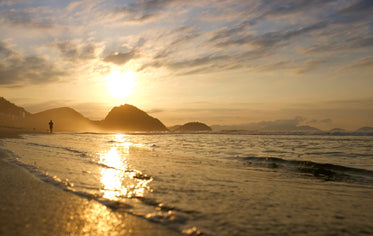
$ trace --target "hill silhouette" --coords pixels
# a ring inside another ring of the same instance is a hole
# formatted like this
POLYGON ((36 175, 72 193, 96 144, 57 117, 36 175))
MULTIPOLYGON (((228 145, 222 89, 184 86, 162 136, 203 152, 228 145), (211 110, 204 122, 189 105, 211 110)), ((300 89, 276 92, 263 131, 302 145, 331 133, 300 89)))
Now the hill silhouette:
POLYGON ((369 133, 373 133, 373 127, 362 127, 360 128, 355 131, 356 132, 369 133))
POLYGON ((100 121, 93 121, 85 117, 74 109, 68 107, 64 107, 52 109, 33 114, 29 113, 25 109, 14 104, 1 97, 0 100, 0 126, 4 126, 31 129, 37 131, 47 132, 49 128, 48 124, 51 119, 54 123, 54 131, 58 132, 62 131, 67 132, 77 132, 122 131, 169 131, 162 122, 134 106, 128 104, 113 108, 108 114, 104 120, 100 121))
POLYGON ((39 130, 47 130, 49 126, 48 125, 49 121, 53 119, 54 125, 54 131, 58 132, 59 131, 73 131, 77 132, 90 131, 94 131, 99 129, 94 123, 94 122, 90 120, 71 108, 65 107, 50 109, 45 111, 34 114, 25 119, 24 123, 24 127, 39 130))
POLYGON ((30 116, 31 114, 24 109, 24 108, 17 106, 9 101, 2 97, 0 97, 0 125, 5 126, 9 126, 13 127, 19 126, 19 123, 24 119, 30 116))
POLYGON ((101 123, 102 127, 107 130, 134 131, 169 131, 162 122, 143 111, 134 106, 127 104, 118 107, 114 107, 108 114, 105 119, 101 123))
POLYGON ((329 133, 330 134, 339 135, 343 135, 348 133, 349 132, 344 129, 338 128, 334 128, 330 130, 329 133))
POLYGON ((207 131, 211 131, 212 129, 208 126, 206 124, 199 122, 190 122, 180 126, 175 126, 174 132, 190 132, 207 131))
MULTIPOLYGON (((51 119, 54 123, 54 131, 75 132, 101 132, 114 131, 118 132, 127 131, 140 131, 144 132, 153 131, 168 131, 164 124, 159 120, 151 116, 134 106, 128 104, 113 108, 108 114, 104 120, 98 121, 92 121, 73 109, 68 107, 56 108, 33 114, 1 97, 0 98, 0 126, 5 127, 24 128, 37 131, 47 132, 49 128, 48 124, 51 119)), ((339 134, 373 135, 373 127, 363 127, 355 131, 348 131, 341 129, 334 129, 330 131, 322 131, 316 128, 309 126, 301 126, 298 118, 288 120, 263 121, 256 123, 250 123, 239 125, 224 126, 218 125, 212 126, 213 130, 224 132, 242 132, 260 134, 266 134, 270 133, 277 134, 339 134)), ((211 127, 199 122, 190 122, 183 125, 172 126, 169 130, 180 132, 210 131, 211 127)))
POLYGON ((288 134, 286 133, 293 134, 298 134, 305 133, 309 134, 322 133, 323 131, 314 127, 306 125, 301 125, 302 118, 294 117, 296 118, 290 119, 277 120, 248 123, 237 125, 216 125, 212 126, 213 130, 236 133, 239 132, 245 132, 259 134, 282 134, 280 133, 288 134))

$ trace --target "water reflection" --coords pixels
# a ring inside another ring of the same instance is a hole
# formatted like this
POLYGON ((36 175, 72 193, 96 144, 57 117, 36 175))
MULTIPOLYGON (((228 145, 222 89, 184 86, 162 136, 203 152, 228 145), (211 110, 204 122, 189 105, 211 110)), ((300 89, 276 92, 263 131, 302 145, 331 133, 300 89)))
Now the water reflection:
POLYGON ((114 138, 115 140, 109 150, 99 153, 100 158, 99 163, 104 167, 101 167, 101 179, 102 187, 101 192, 104 198, 111 200, 116 200, 123 198, 144 197, 146 190, 150 191, 149 184, 152 180, 152 178, 147 176, 136 170, 132 169, 127 162, 127 158, 130 153, 130 149, 133 144, 127 141, 125 135, 116 135, 114 138))

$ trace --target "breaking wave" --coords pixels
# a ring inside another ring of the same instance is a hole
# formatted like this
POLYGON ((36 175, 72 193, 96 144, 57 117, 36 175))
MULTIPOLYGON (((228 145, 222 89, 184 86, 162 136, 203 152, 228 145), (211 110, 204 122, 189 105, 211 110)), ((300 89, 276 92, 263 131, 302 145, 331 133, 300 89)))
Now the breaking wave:
POLYGON ((82 157, 86 156, 87 154, 87 153, 74 149, 67 147, 51 145, 35 143, 28 142, 30 143, 27 143, 27 145, 39 147, 46 148, 60 149, 71 153, 77 154, 82 157))
POLYGON ((340 165, 325 163, 319 163, 311 161, 293 160, 288 160, 280 158, 270 157, 265 158, 263 157, 238 157, 238 159, 244 161, 246 165, 254 167, 260 167, 275 170, 275 169, 293 172, 303 174, 307 176, 311 176, 328 181, 336 181, 352 183, 356 183, 373 185, 373 171, 358 168, 348 167, 340 165))

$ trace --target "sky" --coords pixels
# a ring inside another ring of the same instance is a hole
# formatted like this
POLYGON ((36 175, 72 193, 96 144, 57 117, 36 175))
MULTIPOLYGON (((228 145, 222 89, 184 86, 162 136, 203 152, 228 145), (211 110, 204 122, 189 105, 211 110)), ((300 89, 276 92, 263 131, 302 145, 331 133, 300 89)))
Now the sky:
POLYGON ((193 121, 200 121, 212 125, 235 125, 268 121, 296 121, 296 125, 310 125, 324 130, 334 128, 356 129, 365 126, 373 126, 373 0, 198 0, 155 0, 107 1, 13 0, 2 0, 0 6, 0 95, 33 113, 68 105, 90 119, 101 120, 115 106, 127 103, 132 104, 158 118, 167 126, 193 121))

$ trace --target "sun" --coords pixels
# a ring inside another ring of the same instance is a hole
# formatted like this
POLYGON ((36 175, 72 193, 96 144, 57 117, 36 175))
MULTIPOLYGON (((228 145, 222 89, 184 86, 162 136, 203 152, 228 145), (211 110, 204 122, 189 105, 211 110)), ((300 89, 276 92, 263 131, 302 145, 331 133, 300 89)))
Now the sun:
POLYGON ((130 71, 122 72, 118 71, 114 71, 107 76, 105 80, 106 80, 106 85, 109 92, 112 96, 119 98, 126 98, 130 95, 131 95, 133 91, 137 84, 136 81, 136 75, 134 72, 130 71))

